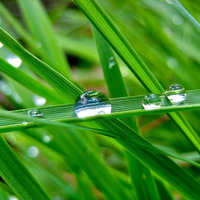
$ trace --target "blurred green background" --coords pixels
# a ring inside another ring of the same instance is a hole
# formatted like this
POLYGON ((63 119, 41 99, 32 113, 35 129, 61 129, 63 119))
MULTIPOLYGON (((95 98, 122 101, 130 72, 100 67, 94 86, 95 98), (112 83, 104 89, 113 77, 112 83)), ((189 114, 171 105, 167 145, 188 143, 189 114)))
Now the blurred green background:
MULTIPOLYGON (((48 128, 30 129, 23 131, 16 131, 3 134, 9 144, 27 167, 44 188, 53 200, 76 199, 106 199, 105 194, 101 190, 100 182, 104 180, 106 173, 117 176, 127 190, 133 192, 131 187, 128 167, 124 149, 118 143, 111 139, 103 136, 86 134, 79 138, 81 133, 70 131, 67 137, 62 129, 48 128), (95 183, 95 173, 88 174, 91 170, 95 171, 96 165, 101 166, 108 171, 104 174, 99 174, 98 169, 96 175, 103 177, 95 183), (83 140, 85 151, 80 151, 83 140), (83 163, 88 159, 87 164, 83 163), (96 160, 92 160, 94 156, 96 160)), ((21 0, 2 0, 0 4, 0 26, 11 35, 30 52, 47 63, 84 90, 96 90, 108 95, 107 89, 94 40, 90 22, 72 1, 65 0, 53 1, 36 1, 28 2, 21 0)), ((199 33, 173 6, 169 0, 164 1, 154 0, 126 0, 122 1, 114 0, 100 0, 98 1, 138 53, 165 89, 173 83, 180 83, 188 90, 199 88, 200 58, 199 54, 200 40, 199 33)), ((139 128, 144 138, 158 147, 182 154, 195 161, 200 160, 196 153, 195 149, 174 124, 167 115, 148 115, 138 117, 139 128)), ((0 102, 3 109, 10 110, 21 109, 52 104, 48 100, 35 94, 3 73, 0 73, 0 102)), ((131 96, 147 94, 147 92, 118 56, 116 55, 117 60, 128 91, 131 96)), ((0 49, 0 56, 15 67, 22 70, 47 86, 49 85, 41 79, 23 62, 6 48, 3 45, 0 49)), ((185 7, 196 19, 200 20, 200 5, 198 1, 185 0, 181 2, 185 7)), ((199 111, 188 111, 183 113, 196 132, 200 132, 199 111)), ((195 177, 199 179, 199 170, 184 162, 176 161, 195 177)), ((8 198, 13 200, 17 198, 2 179, 0 185, 8 198)), ((166 184, 174 199, 186 199, 170 185, 166 184)), ((161 199, 168 199, 159 190, 161 199)))

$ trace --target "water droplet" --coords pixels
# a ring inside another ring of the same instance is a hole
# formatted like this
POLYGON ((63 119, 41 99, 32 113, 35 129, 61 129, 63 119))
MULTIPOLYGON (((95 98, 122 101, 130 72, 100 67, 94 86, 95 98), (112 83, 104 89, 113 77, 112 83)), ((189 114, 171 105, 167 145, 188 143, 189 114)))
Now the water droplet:
POLYGON ((38 148, 33 146, 29 147, 27 151, 27 155, 31 158, 34 158, 38 156, 39 152, 38 148))
POLYGON ((147 95, 146 95, 142 101, 142 103, 143 107, 147 110, 151 110, 156 109, 161 107, 161 100, 159 96, 160 95, 153 94, 149 94, 147 95))
POLYGON ((9 196, 9 200, 17 200, 19 199, 15 196, 9 196))
POLYGON ((22 61, 18 56, 14 55, 10 55, 10 56, 6 58, 6 61, 16 68, 20 67, 20 66, 22 62, 22 61))
POLYGON ((48 143, 53 139, 53 136, 49 134, 45 134, 43 137, 43 142, 48 143))
POLYGON ((3 45, 0 41, 0 48, 4 46, 3 45))
POLYGON ((114 65, 115 67, 116 63, 114 57, 110 57, 109 60, 109 66, 110 70, 114 65))
POLYGON ((179 104, 185 101, 186 97, 186 91, 184 87, 182 85, 178 84, 172 84, 166 91, 165 93, 167 97, 173 105, 174 104, 179 104))
POLYGON ((112 107, 108 99, 105 95, 100 92, 96 91, 88 91, 84 93, 77 98, 75 104, 75 112, 78 117, 81 118, 99 115, 112 113, 111 112, 112 107))
POLYGON ((46 103, 46 99, 37 95, 34 95, 33 100, 34 104, 37 106, 41 106, 45 104, 46 103))
POLYGON ((0 88, 3 94, 7 95, 11 95, 12 91, 11 87, 4 81, 2 79, 0 82, 0 88))
POLYGON ((27 115, 34 117, 43 117, 43 113, 38 109, 31 109, 33 110, 28 110, 27 113, 27 115))
POLYGON ((180 25, 184 22, 184 18, 179 14, 175 14, 174 16, 173 14, 172 21, 175 25, 180 25))
POLYGON ((169 58, 167 62, 168 67, 172 69, 174 69, 178 67, 179 65, 178 61, 174 58, 169 58))
POLYGON ((22 124, 27 124, 32 122, 23 121, 22 124))

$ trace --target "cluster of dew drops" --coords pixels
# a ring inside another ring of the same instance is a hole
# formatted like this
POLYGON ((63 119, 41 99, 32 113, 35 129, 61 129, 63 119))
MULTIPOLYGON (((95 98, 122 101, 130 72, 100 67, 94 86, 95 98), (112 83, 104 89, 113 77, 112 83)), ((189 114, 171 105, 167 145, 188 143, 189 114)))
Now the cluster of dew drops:
MULTIPOLYGON (((107 97, 102 93, 98 91, 91 90, 85 92, 79 96, 77 98, 74 105, 74 110, 77 117, 81 118, 93 116, 106 114, 110 114, 112 110, 112 106, 107 97)), ((166 97, 168 98, 172 105, 176 105, 180 104, 184 102, 186 98, 186 91, 184 87, 182 85, 178 84, 172 84, 165 92, 166 97)), ((146 95, 142 101, 142 106, 147 110, 151 110, 159 108, 162 106, 162 101, 160 97, 160 95, 154 94, 150 94, 146 95)), ((36 109, 32 109, 34 110, 29 110, 26 114, 33 117, 43 117, 43 113, 40 110, 36 109)))

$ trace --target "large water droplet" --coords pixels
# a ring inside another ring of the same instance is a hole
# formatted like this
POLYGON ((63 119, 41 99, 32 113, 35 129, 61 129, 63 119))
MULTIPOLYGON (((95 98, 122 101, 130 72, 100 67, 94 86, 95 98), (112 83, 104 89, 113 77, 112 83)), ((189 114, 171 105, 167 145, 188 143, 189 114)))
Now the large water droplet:
POLYGON ((4 46, 3 45, 0 41, 0 48, 4 46))
POLYGON ((12 65, 16 68, 20 67, 20 66, 22 62, 22 61, 18 56, 14 55, 10 55, 10 56, 6 58, 6 61, 12 65))
POLYGON ((147 110, 151 110, 156 109, 161 107, 161 100, 159 96, 160 95, 154 94, 149 94, 147 95, 146 95, 142 101, 142 103, 143 107, 147 110))
POLYGON ((108 99, 105 95, 100 92, 96 91, 88 91, 84 93, 77 98, 75 104, 75 112, 78 117, 81 118, 92 116, 100 115, 105 114, 110 114, 111 112, 112 107, 108 99))
POLYGON ((30 158, 34 158, 38 156, 39 152, 38 148, 33 146, 32 146, 27 150, 27 154, 30 158))
POLYGON ((114 57, 110 57, 109 60, 109 66, 110 70, 114 65, 115 67, 116 63, 114 57))
POLYGON ((40 110, 36 109, 31 109, 33 110, 28 110, 27 113, 27 115, 34 117, 43 117, 43 114, 40 110))
POLYGON ((167 97, 173 105, 174 104, 179 104, 185 101, 186 97, 186 91, 184 87, 182 85, 178 84, 172 84, 166 91, 165 93, 167 97))

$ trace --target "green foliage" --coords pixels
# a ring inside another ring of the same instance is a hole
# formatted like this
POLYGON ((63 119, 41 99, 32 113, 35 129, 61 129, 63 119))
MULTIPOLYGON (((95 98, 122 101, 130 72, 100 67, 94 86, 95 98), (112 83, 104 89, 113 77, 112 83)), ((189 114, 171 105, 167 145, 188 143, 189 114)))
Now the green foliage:
POLYGON ((62 0, 53 4, 48 1, 44 6, 40 0, 31 1, 17 0, 12 3, 20 9, 14 12, 12 7, 5 1, 0 2, 0 41, 3 45, 0 49, 0 100, 2 105, 0 115, 0 178, 0 199, 7 199, 16 196, 20 199, 117 199, 176 199, 177 195, 184 199, 198 199, 200 195, 199 172, 200 168, 198 151, 200 153, 199 124, 200 93, 198 79, 200 60, 198 54, 199 43, 198 2, 195 8, 189 0, 184 2, 173 0, 165 2, 152 0, 130 1, 123 2, 114 0, 105 1, 81 0, 74 0, 74 4, 62 0), (100 90, 109 96, 109 100, 112 106, 112 113, 79 119, 75 114, 74 107, 75 99, 86 90, 100 90), (185 85, 187 92, 187 97, 184 103, 172 106, 164 93, 164 88, 175 82, 185 85), (145 110, 142 105, 143 97, 150 92, 158 94, 162 100, 162 108, 151 110, 145 110), (29 110, 37 109, 43 114, 39 117, 28 116, 29 110))

